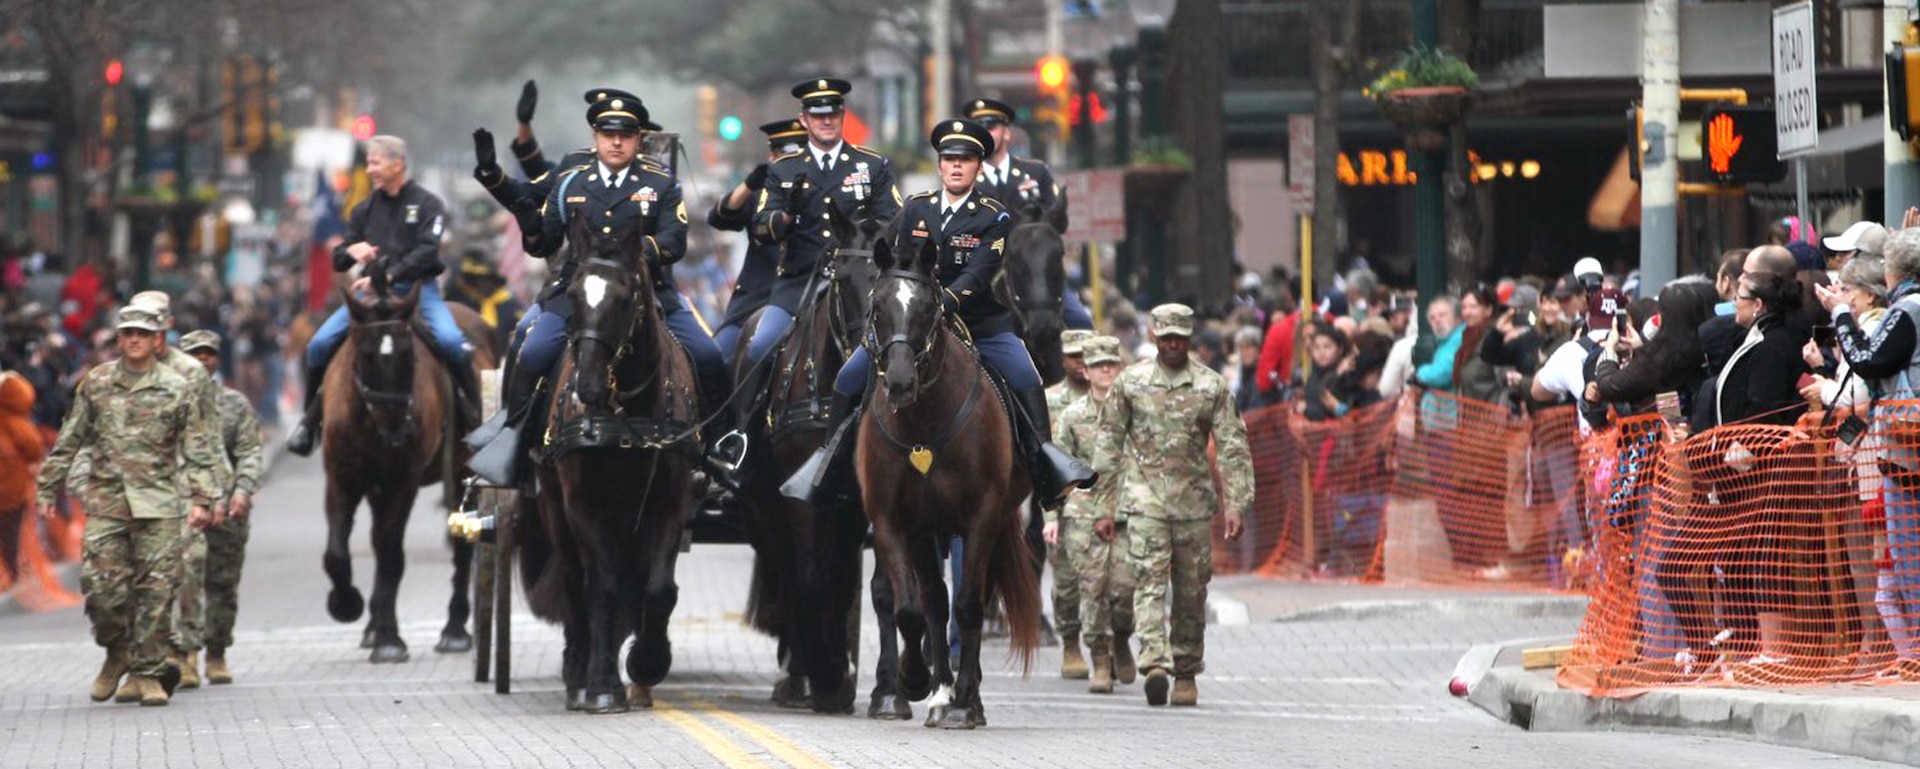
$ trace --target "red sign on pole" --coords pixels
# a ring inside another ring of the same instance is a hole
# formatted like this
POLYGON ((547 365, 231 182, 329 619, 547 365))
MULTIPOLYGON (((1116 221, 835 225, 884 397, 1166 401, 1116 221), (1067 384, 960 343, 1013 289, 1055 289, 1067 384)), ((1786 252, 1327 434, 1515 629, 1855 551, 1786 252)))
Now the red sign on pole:
POLYGON ((1125 188, 1123 172, 1118 170, 1071 171, 1059 174, 1059 180, 1069 204, 1070 227, 1064 238, 1071 243, 1124 241, 1126 235, 1125 188))

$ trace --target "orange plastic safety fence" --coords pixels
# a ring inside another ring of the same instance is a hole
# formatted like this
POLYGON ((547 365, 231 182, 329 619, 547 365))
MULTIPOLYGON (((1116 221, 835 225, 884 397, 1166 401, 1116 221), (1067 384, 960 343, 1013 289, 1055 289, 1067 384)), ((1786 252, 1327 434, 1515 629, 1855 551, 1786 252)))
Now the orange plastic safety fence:
POLYGON ((1920 681, 1920 650, 1914 639, 1920 624, 1920 402, 1882 403, 1865 434, 1852 443, 1840 439, 1839 418, 1806 417, 1797 427, 1734 425, 1675 441, 1658 421, 1629 421, 1586 442, 1596 493, 1588 510, 1599 546, 1597 573, 1587 617, 1558 677, 1563 686, 1597 695, 1626 696, 1657 687, 1692 685, 1759 687, 1856 681, 1920 681))
POLYGON ((1578 563, 1585 536, 1578 510, 1580 466, 1573 410, 1565 407, 1519 417, 1505 407, 1435 393, 1379 404, 1332 420, 1312 422, 1287 404, 1245 415, 1256 480, 1256 503, 1242 542, 1215 541, 1216 572, 1254 572, 1273 577, 1339 577, 1396 582, 1495 586, 1505 588, 1567 588, 1580 584, 1568 561, 1578 563))
POLYGON ((61 560, 50 539, 68 524, 64 518, 43 519, 37 513, 23 509, 0 516, 0 525, 7 526, 16 552, 12 564, 0 564, 0 591, 10 594, 21 607, 31 611, 43 611, 77 605, 79 598, 63 586, 52 565, 61 560))

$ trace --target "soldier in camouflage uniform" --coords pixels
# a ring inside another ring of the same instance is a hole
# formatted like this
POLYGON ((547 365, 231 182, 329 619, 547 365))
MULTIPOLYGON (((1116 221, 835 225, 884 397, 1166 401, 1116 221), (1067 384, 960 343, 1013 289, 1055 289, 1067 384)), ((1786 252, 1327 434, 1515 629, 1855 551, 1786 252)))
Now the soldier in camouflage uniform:
MULTIPOLYGON (((1171 668, 1174 705, 1197 705, 1195 677, 1202 672, 1207 588, 1211 575, 1211 516, 1224 512, 1228 539, 1238 539, 1253 496, 1251 460, 1244 427, 1224 378, 1204 365, 1192 365, 1189 358, 1194 312, 1184 305, 1165 304, 1151 310, 1157 359, 1137 362, 1120 374, 1107 400, 1098 448, 1096 466, 1123 466, 1128 470, 1119 490, 1118 513, 1127 519, 1129 556, 1135 580, 1134 614, 1141 645, 1139 666, 1147 672, 1145 690, 1149 705, 1166 705, 1171 668), (1225 493, 1224 505, 1216 496, 1213 472, 1216 463, 1225 493), (1209 438, 1215 444, 1215 462, 1208 461, 1209 438)), ((1116 519, 1102 518, 1095 524, 1102 539, 1112 537, 1116 519)))
POLYGON ((214 441, 195 408, 193 384, 157 359, 157 349, 164 345, 162 318, 137 306, 122 308, 118 319, 120 359, 96 366, 80 383, 62 430, 40 473, 37 495, 41 510, 48 511, 65 482, 77 451, 92 450, 92 474, 81 493, 88 515, 83 547, 82 586, 96 642, 108 650, 107 659, 93 685, 90 697, 99 702, 109 697, 149 705, 167 705, 178 671, 166 659, 172 587, 179 575, 184 533, 189 528, 202 529, 214 523, 213 503, 220 492, 214 478, 214 441), (183 509, 181 487, 188 489, 192 509, 183 509), (115 696, 120 677, 130 673, 127 686, 115 696))
MULTIPOLYGON (((1080 648, 1082 625, 1078 570, 1067 548, 1058 545, 1054 537, 1045 537, 1047 560, 1054 574, 1052 595, 1055 624, 1063 645, 1062 678, 1086 679, 1090 670, 1080 648)), ((1083 329, 1067 329, 1061 332, 1062 350, 1065 378, 1046 389, 1046 400, 1051 422, 1056 426, 1070 404, 1085 397, 1088 386, 1085 366, 1082 362, 1082 344, 1094 334, 1083 329)), ((1047 524, 1058 528, 1059 510, 1048 510, 1043 514, 1047 524)), ((1091 456, 1084 453, 1075 456, 1091 456)))
MULTIPOLYGON (((199 686, 198 662, 189 663, 188 656, 196 657, 204 635, 205 611, 203 590, 207 543, 202 532, 186 531, 180 578, 176 585, 170 660, 181 670, 180 688, 193 689, 199 686)), ((217 409, 220 386, 200 363, 178 349, 162 343, 156 353, 156 360, 189 380, 196 412, 204 416, 205 434, 212 439, 211 449, 216 457, 215 480, 217 489, 229 489, 231 469, 225 451, 221 449, 217 409)), ((128 306, 138 308, 161 319, 163 335, 175 325, 170 308, 170 298, 165 292, 149 290, 138 293, 129 299, 128 306)), ((216 498, 215 515, 224 515, 223 497, 216 498)), ((183 497, 188 491, 183 485, 181 491, 183 497)))
MULTIPOLYGON (((231 484, 224 498, 226 522, 205 532, 206 557, 204 573, 205 617, 206 681, 211 684, 228 684, 233 681, 224 653, 232 644, 232 632, 237 610, 237 586, 240 580, 254 495, 259 485, 265 463, 258 419, 248 399, 237 390, 222 386, 216 406, 216 416, 225 456, 232 466, 231 484)), ((200 330, 181 336, 180 349, 200 363, 210 375, 219 368, 221 338, 214 331, 200 330)), ((188 651, 185 662, 189 669, 197 664, 198 649, 188 651)))
POLYGON ((1128 557, 1124 518, 1115 512, 1115 494, 1123 476, 1123 468, 1098 462, 1117 460, 1118 456, 1102 456, 1094 451, 1105 401, 1122 366, 1119 340, 1109 336, 1095 336, 1082 343, 1083 365, 1089 386, 1087 394, 1073 401, 1059 418, 1061 448, 1077 455, 1095 457, 1099 479, 1091 493, 1071 496, 1058 518, 1049 510, 1046 537, 1075 569, 1085 638, 1092 660, 1090 693, 1111 693, 1115 678, 1130 685, 1137 674, 1129 640, 1134 630, 1133 579, 1128 557), (1095 534, 1095 521, 1105 518, 1113 521, 1113 535, 1106 539, 1095 534))

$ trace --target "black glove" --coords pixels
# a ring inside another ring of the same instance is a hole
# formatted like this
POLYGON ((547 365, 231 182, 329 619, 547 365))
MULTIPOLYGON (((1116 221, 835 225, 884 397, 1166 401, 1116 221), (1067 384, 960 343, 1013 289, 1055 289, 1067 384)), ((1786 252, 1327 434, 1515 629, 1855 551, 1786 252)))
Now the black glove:
POLYGON ((940 300, 943 311, 948 314, 956 314, 960 308, 959 300, 952 290, 948 289, 943 289, 940 294, 940 300))
POLYGON ((490 131, 484 128, 477 128, 473 133, 473 137, 476 162, 476 174, 483 170, 498 167, 494 138, 490 131))
POLYGON ((763 163, 756 166, 747 176, 744 181, 745 186, 752 190, 760 190, 764 188, 769 169, 769 164, 763 163))
POLYGON ((791 215, 798 217, 812 207, 818 193, 807 177, 803 176, 788 190, 785 211, 791 215))
POLYGON ((534 79, 529 79, 524 84, 516 106, 516 116, 519 123, 530 124, 533 118, 538 96, 538 90, 534 79))

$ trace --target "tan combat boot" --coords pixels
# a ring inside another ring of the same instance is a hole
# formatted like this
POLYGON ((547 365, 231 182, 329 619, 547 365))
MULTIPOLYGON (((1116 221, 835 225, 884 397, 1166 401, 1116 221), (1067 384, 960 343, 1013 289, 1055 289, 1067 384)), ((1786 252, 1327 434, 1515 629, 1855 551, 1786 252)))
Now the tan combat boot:
POLYGON ((141 698, 141 690, 138 682, 141 676, 128 676, 115 692, 112 700, 117 703, 125 704, 139 702, 141 698))
POLYGON ((176 653, 171 660, 181 670, 181 678, 175 690, 190 689, 196 689, 200 686, 199 665, 199 652, 176 653))
POLYGON ((120 682, 132 665, 130 655, 125 649, 109 649, 105 661, 92 685, 89 697, 95 702, 103 702, 113 697, 120 682))
POLYGON ((151 676, 134 676, 129 681, 137 682, 139 694, 139 701, 142 706, 167 706, 170 701, 170 696, 159 680, 151 676))
POLYGON ((1173 690, 1170 704, 1177 706, 1196 706, 1198 694, 1195 679, 1191 677, 1182 677, 1176 679, 1173 690))
POLYGON ((1115 678, 1122 684, 1133 684, 1136 680, 1138 674, 1136 661, 1131 649, 1130 634, 1116 633, 1112 638, 1112 648, 1115 678))
POLYGON ((1113 689, 1111 638, 1102 638, 1089 644, 1089 650, 1092 662, 1092 669, 1088 692, 1093 693, 1111 693, 1113 689))
POLYGON ((1063 647, 1063 660, 1061 670, 1061 676, 1066 679, 1081 680, 1087 679, 1089 675, 1088 663, 1081 653, 1079 633, 1063 635, 1062 640, 1063 647))
POLYGON ((1151 706, 1161 706, 1166 704, 1170 680, 1170 676, 1166 670, 1159 668, 1154 668, 1147 671, 1144 687, 1147 702, 1151 706))
POLYGON ((224 649, 211 647, 207 650, 206 667, 206 682, 211 685, 220 685, 231 684, 233 679, 224 657, 224 649))

